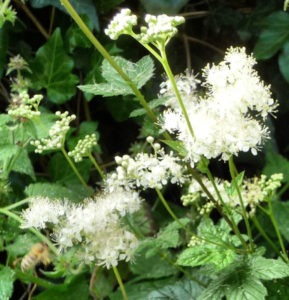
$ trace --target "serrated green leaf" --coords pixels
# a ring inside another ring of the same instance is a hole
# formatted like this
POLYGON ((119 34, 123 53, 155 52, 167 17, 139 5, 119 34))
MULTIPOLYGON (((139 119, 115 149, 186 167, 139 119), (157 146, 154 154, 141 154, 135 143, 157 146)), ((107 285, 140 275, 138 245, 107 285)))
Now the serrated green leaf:
POLYGON ((188 153, 186 149, 185 148, 184 144, 180 141, 163 140, 161 141, 166 144, 171 148, 181 155, 181 156, 186 157, 188 153))
MULTIPOLYGON (((92 23, 95 29, 99 31, 99 22, 97 14, 94 3, 92 0, 80 0, 82 1, 76 0, 70 0, 70 2, 73 7, 78 13, 79 14, 83 14, 88 16, 92 23)), ((68 14, 67 10, 65 8, 61 3, 60 1, 50 0, 30 0, 32 7, 36 8, 40 8, 45 7, 51 5, 56 7, 67 14, 68 14)))
MULTIPOLYGON (((103 78, 108 82, 104 83, 85 85, 81 85, 77 87, 85 92, 94 94, 95 95, 101 95, 105 97, 121 95, 129 95, 134 94, 129 85, 110 64, 107 60, 104 60, 102 64, 102 74, 103 78)), ((154 65, 152 60, 149 56, 145 56, 136 63, 133 63, 121 57, 114 57, 115 61, 137 87, 139 90, 153 75, 154 69, 154 65)))
POLYGON ((33 167, 27 151, 26 149, 22 149, 14 164, 12 168, 13 171, 24 174, 29 175, 33 180, 37 180, 36 179, 33 167))
POLYGON ((148 295, 148 299, 151 300, 182 300, 186 299, 195 300, 199 297, 203 290, 204 289, 195 282, 188 279, 184 279, 179 281, 178 280, 175 284, 169 285, 168 285, 162 288, 152 292, 148 295))
POLYGON ((235 257, 235 253, 233 250, 220 247, 210 247, 202 245, 197 245, 190 248, 184 250, 177 260, 177 264, 184 266, 189 266, 193 267, 202 265, 211 264, 215 266, 216 270, 220 270, 228 265, 233 261, 235 257))
MULTIPOLYGON (((153 109, 165 103, 168 99, 168 97, 162 97, 164 98, 160 98, 152 100, 149 103, 148 101, 148 106, 152 109, 153 109)), ((131 112, 129 117, 137 117, 143 115, 147 113, 147 110, 143 108, 139 108, 137 109, 136 109, 131 112)))
POLYGON ((62 39, 60 29, 57 28, 46 44, 37 50, 35 59, 29 64, 32 71, 31 79, 33 83, 33 88, 38 90, 42 88, 47 88, 47 96, 49 100, 57 104, 63 103, 70 99, 76 92, 76 85, 78 82, 78 77, 72 73, 72 71, 74 64, 72 59, 65 53, 62 39))
POLYGON ((13 289, 14 275, 14 271, 10 268, 6 266, 0 272, 0 299, 3 300, 9 300, 12 295, 13 289))
POLYGON ((178 270, 166 260, 165 260, 159 255, 147 258, 146 255, 146 250, 142 249, 139 250, 136 250, 134 257, 134 263, 130 265, 130 268, 133 273, 140 276, 139 278, 145 279, 150 278, 157 278, 166 277, 177 274, 178 270))
POLYGON ((81 202, 86 196, 87 198, 87 192, 84 194, 80 191, 77 193, 73 190, 55 183, 43 183, 37 182, 39 183, 34 183, 25 188, 25 194, 29 197, 35 197, 39 196, 44 197, 48 197, 52 199, 68 199, 74 202, 81 202))
POLYGON ((216 279, 211 282, 208 287, 201 295, 197 300, 221 300, 225 297, 228 297, 225 299, 244 300, 242 299, 251 300, 264 300, 267 293, 266 289, 260 280, 251 274, 250 261, 244 259, 230 265, 225 269, 221 271, 216 275, 216 279))
POLYGON ((68 283, 65 290, 59 290, 57 287, 45 290, 45 291, 33 297, 33 299, 38 300, 60 300, 58 299, 65 300, 88 300, 90 299, 89 294, 89 289, 88 282, 84 275, 78 275, 73 278, 69 284, 68 283))
MULTIPOLYGON (((151 281, 143 281, 139 283, 129 282, 125 284, 125 289, 129 300, 148 300, 148 295, 153 291, 161 288, 169 284, 171 284, 176 280, 173 278, 167 278, 165 279, 155 279, 151 281)), ((122 292, 118 289, 115 293, 109 295, 109 299, 112 300, 123 300, 122 292)))
POLYGON ((282 51, 279 56, 278 59, 279 68, 283 76, 288 83, 289 83, 289 41, 287 41, 283 47, 282 51))
POLYGON ((283 173, 283 177, 285 182, 289 182, 289 161, 284 157, 283 156, 272 151, 268 151, 266 154, 266 163, 265 167, 262 172, 264 174, 268 176, 269 178, 272 174, 279 173, 283 173))
POLYGON ((251 262, 252 274, 258 278, 261 279, 265 280, 276 279, 287 277, 289 276, 289 265, 280 260, 271 259, 267 259, 262 257, 256 257, 251 260, 251 262))
POLYGON ((281 49, 285 43, 289 38, 289 16, 287 13, 280 11, 273 13, 266 18, 264 22, 265 28, 261 33, 257 42, 254 49, 254 56, 258 59, 269 59, 281 49))

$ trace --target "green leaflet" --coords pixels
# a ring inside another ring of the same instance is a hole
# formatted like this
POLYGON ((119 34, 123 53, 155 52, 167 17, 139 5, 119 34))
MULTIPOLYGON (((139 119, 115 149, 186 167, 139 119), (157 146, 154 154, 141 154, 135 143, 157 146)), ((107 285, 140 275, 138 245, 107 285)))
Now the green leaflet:
POLYGON ((31 79, 33 83, 33 89, 38 90, 46 88, 49 100, 57 104, 63 104, 76 94, 76 85, 78 82, 78 77, 72 73, 72 71, 74 64, 72 59, 65 53, 60 30, 58 27, 46 44, 39 48, 34 59, 30 64, 30 67, 32 72, 31 79))
POLYGON ((280 11, 273 13, 266 18, 264 22, 265 22, 265 29, 261 33, 257 42, 254 49, 254 56, 258 59, 269 59, 281 49, 286 41, 289 39, 289 16, 287 13, 280 11))
POLYGON ((13 289, 14 275, 14 271, 10 268, 6 266, 0 272, 0 299, 3 300, 9 300, 12 295, 13 289))
MULTIPOLYGON (((110 64, 107 60, 104 60, 102 64, 102 72, 101 74, 106 81, 105 83, 82 85, 78 86, 82 91, 96 95, 101 95, 105 97, 121 95, 127 95, 134 94, 129 85, 110 64)), ((145 56, 136 63, 133 63, 121 57, 114 57, 115 61, 137 87, 139 89, 153 76, 154 68, 153 60, 149 56, 145 56)))

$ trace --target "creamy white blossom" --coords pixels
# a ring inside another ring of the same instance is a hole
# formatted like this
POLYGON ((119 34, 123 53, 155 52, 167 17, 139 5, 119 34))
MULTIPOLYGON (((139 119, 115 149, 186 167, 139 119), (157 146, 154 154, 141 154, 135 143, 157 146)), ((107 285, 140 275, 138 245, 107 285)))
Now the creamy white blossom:
POLYGON ((67 209, 67 203, 62 201, 56 200, 52 200, 46 197, 35 197, 30 199, 29 204, 29 208, 23 211, 22 216, 24 221, 21 227, 26 228, 33 227, 41 229, 45 228, 49 224, 56 224, 59 222, 59 218, 64 215, 67 209))
POLYGON ((63 113, 62 114, 59 110, 55 113, 60 119, 61 120, 57 120, 50 129, 49 132, 49 137, 38 140, 31 141, 31 144, 35 146, 36 147, 35 152, 36 153, 41 153, 45 150, 50 150, 59 149, 63 146, 65 139, 66 134, 70 127, 69 124, 71 121, 76 119, 76 115, 71 115, 69 116, 67 111, 63 113))
POLYGON ((105 188, 110 191, 117 190, 119 186, 128 189, 132 189, 141 187, 145 189, 150 188, 156 188, 160 189, 169 182, 181 184, 185 181, 184 173, 185 169, 183 165, 181 165, 179 159, 173 156, 173 153, 165 154, 164 149, 157 143, 151 144, 154 148, 155 154, 139 153, 133 158, 128 155, 125 155, 121 157, 117 156, 115 160, 118 165, 115 172, 107 176, 105 184, 105 188))
POLYGON ((132 31, 132 27, 137 24, 137 19, 136 15, 132 15, 130 9, 122 9, 111 21, 108 26, 105 30, 105 34, 109 36, 111 39, 115 40, 122 34, 130 34, 132 31))
POLYGON ((97 145, 96 136, 96 134, 90 134, 92 135, 87 135, 83 138, 85 139, 80 139, 75 147, 72 151, 68 152, 68 155, 72 157, 76 161, 74 162, 78 162, 82 161, 83 157, 84 157, 88 156, 91 151, 92 151, 93 147, 97 145))
POLYGON ((9 115, 20 118, 20 117, 29 119, 33 119, 35 117, 40 115, 40 112, 38 111, 38 107, 43 97, 42 95, 34 95, 31 99, 29 96, 28 92, 25 90, 18 94, 12 94, 12 100, 7 112, 9 115))
MULTIPOLYGON (((281 186, 281 182, 283 178, 283 174, 274 174, 268 179, 264 174, 259 177, 247 178, 243 180, 242 184, 240 186, 243 202, 246 207, 250 208, 250 215, 254 215, 256 208, 259 203, 267 201, 267 197, 269 197, 281 186)), ((233 192, 229 192, 230 183, 228 181, 215 178, 215 182, 218 190, 223 202, 231 207, 236 207, 240 206, 240 201, 239 196, 236 189, 233 189, 233 192)), ((190 185, 188 190, 188 194, 183 196, 181 199, 184 205, 190 205, 198 201, 202 198, 209 200, 206 194, 202 189, 200 185, 194 180, 190 185)), ((202 180, 207 189, 216 201, 218 201, 222 206, 222 202, 219 200, 218 195, 211 181, 204 177, 202 180)), ((203 208, 201 206, 200 213, 208 212, 207 208, 212 208, 212 202, 207 202, 203 208), (209 206, 206 204, 209 203, 209 206)))
MULTIPOLYGON (((186 90, 190 91, 190 85, 191 79, 188 79, 184 89, 182 84, 183 80, 177 80, 181 93, 185 100, 185 105, 194 134, 194 136, 191 135, 186 121, 180 109, 176 106, 177 101, 176 97, 171 96, 170 104, 172 108, 164 112, 160 122, 164 129, 172 133, 176 133, 178 139, 183 142, 188 154, 187 158, 193 164, 199 161, 202 155, 209 159, 220 157, 224 160, 228 160, 231 155, 237 155, 240 151, 245 152, 250 151, 254 156, 269 136, 269 130, 264 122, 269 113, 273 113, 277 105, 271 97, 269 86, 265 86, 253 68, 255 61, 252 56, 247 56, 244 48, 230 48, 227 52, 224 61, 218 65, 208 66, 204 69, 204 75, 205 79, 203 85, 208 89, 205 95, 199 96, 193 90, 192 84, 192 94, 190 100, 186 90)), ((172 91, 168 92, 168 84, 164 92, 172 96, 172 91)), ((163 91, 163 85, 160 90, 163 91)))
POLYGON ((127 213, 133 213, 139 209, 141 204, 141 200, 137 192, 130 191, 126 191, 120 188, 112 193, 105 192, 100 194, 93 198, 87 199, 81 204, 68 203, 68 201, 51 200, 47 198, 40 198, 30 203, 30 207, 23 212, 22 216, 24 220, 22 226, 24 228, 33 227, 42 229, 48 226, 52 227, 54 239, 58 246, 60 251, 65 251, 69 248, 75 245, 81 245, 80 255, 79 259, 88 263, 95 261, 99 264, 107 267, 116 266, 120 260, 128 261, 132 259, 132 255, 138 244, 136 237, 123 226, 122 219, 127 213))

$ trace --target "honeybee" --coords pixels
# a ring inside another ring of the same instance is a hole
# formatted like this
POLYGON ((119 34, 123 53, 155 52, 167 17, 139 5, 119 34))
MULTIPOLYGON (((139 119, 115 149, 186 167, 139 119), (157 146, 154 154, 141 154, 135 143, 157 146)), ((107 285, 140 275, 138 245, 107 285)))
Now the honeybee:
POLYGON ((50 262, 49 252, 49 248, 47 244, 43 242, 40 243, 34 244, 31 248, 28 254, 24 256, 21 262, 21 269, 24 273, 25 272, 35 267, 37 264, 42 263, 47 266, 50 262))

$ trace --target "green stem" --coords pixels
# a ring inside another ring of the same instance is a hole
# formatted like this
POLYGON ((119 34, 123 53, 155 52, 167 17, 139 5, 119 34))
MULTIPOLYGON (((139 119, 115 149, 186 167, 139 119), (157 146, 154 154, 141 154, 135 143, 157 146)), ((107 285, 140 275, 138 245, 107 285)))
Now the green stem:
POLYGON ((29 202, 29 199, 26 199, 19 201, 13 204, 2 208, 2 209, 7 210, 7 211, 15 208, 19 206, 21 206, 29 202))
POLYGON ((237 171, 235 166, 234 163, 232 155, 229 160, 229 170, 239 198, 245 223, 249 239, 250 246, 252 252, 254 248, 253 244, 252 233, 248 218, 247 213, 243 200, 240 190, 240 189, 236 180, 237 171))
MULTIPOLYGON (((36 284, 39 286, 43 287, 47 289, 56 288, 56 287, 59 288, 59 286, 47 281, 42 279, 38 277, 36 277, 28 273, 24 273, 16 269, 14 269, 14 271, 16 275, 17 278, 24 282, 31 282, 36 284)), ((63 287, 65 288, 64 285, 63 287)))
POLYGON ((182 224, 178 218, 171 209, 164 197, 159 189, 155 188, 156 191, 161 201, 168 212, 175 221, 190 235, 193 236, 202 241, 213 244, 217 246, 230 249, 240 253, 244 253, 244 251, 240 249, 237 249, 225 243, 221 244, 207 239, 199 236, 192 232, 188 229, 186 227, 184 224, 182 224))
POLYGON ((99 174, 104 181, 105 177, 105 176, 103 172, 93 156, 89 151, 88 156, 89 158, 97 170, 99 174))
MULTIPOLYGON (((59 254, 57 249, 49 239, 45 236, 39 232, 39 231, 32 227, 28 228, 28 229, 38 237, 49 246, 50 249, 57 255, 59 254)), ((12 212, 3 208, 0 208, 0 213, 1 213, 10 217, 19 222, 20 224, 24 222, 23 221, 22 218, 21 218, 12 212)))
POLYGON ((141 104, 146 110, 154 122, 156 122, 157 118, 153 112, 148 105, 144 97, 138 89, 137 87, 131 80, 123 71, 106 50, 100 43, 96 38, 77 13, 68 0, 60 0, 63 6, 64 6, 76 23, 78 25, 85 35, 91 42, 94 46, 101 54, 111 65, 119 74, 130 87, 136 96, 139 100, 141 104))
POLYGON ((61 149, 61 150, 66 159, 69 164, 80 181, 87 190, 90 195, 91 193, 91 192, 87 184, 77 169, 75 165, 68 155, 65 149, 64 148, 63 146, 61 149))
POLYGON ((214 188, 216 192, 217 196, 219 200, 230 216, 231 216, 230 221, 233 227, 233 230, 238 237, 246 250, 247 246, 246 242, 242 236, 235 222, 230 209, 228 208, 226 204, 223 200, 218 188, 217 187, 213 176, 209 169, 210 168, 206 168, 206 173, 209 178, 209 179, 213 185, 214 188))
POLYGON ((280 198, 287 190, 289 187, 289 182, 287 182, 280 190, 276 195, 276 198, 280 198))
POLYGON ((270 198, 268 198, 268 204, 269 212, 268 214, 272 223, 278 238, 280 246, 282 250, 284 256, 287 262, 289 261, 288 257, 284 244, 281 234, 279 230, 279 228, 274 215, 272 207, 272 199, 270 198))
MULTIPOLYGON (((280 253, 279 254, 279 249, 276 247, 274 243, 266 233, 263 229, 258 220, 255 216, 252 219, 256 227, 261 234, 268 243, 276 253, 277 254, 279 255, 280 253)), ((281 256, 283 260, 286 260, 282 257, 284 256, 281 256)))
POLYGON ((171 82, 175 93, 181 108, 182 112, 184 116, 191 135, 193 139, 195 137, 193 129, 188 116, 187 111, 183 102, 180 94, 176 84, 175 79, 170 67, 167 59, 164 45, 162 45, 159 50, 161 50, 160 51, 162 58, 161 62, 166 73, 168 77, 171 82))
POLYGON ((163 196, 161 192, 158 188, 155 188, 155 190, 157 193, 159 198, 168 212, 175 221, 190 235, 195 235, 189 230, 188 230, 184 224, 182 224, 178 218, 171 209, 167 202, 163 196))
POLYGON ((124 300, 128 300, 128 299, 123 283, 120 275, 116 266, 113 266, 113 270, 116 278, 117 280, 122 293, 123 297, 124 300))

